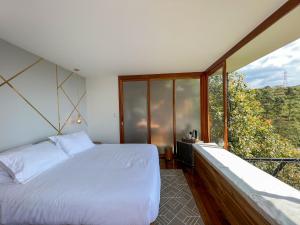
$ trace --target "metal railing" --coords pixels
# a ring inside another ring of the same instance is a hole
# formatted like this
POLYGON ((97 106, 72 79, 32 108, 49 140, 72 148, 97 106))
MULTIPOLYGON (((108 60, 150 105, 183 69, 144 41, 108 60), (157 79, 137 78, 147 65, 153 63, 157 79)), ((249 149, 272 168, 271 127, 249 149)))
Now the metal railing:
POLYGON ((300 158, 244 158, 244 159, 252 164, 284 182, 290 185, 299 190, 300 190, 300 158))

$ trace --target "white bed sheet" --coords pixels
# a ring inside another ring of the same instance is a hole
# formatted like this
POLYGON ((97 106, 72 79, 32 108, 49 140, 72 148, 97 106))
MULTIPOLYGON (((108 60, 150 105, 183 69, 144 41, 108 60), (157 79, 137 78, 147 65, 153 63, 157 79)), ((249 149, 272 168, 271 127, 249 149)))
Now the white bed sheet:
POLYGON ((52 169, 47 171, 26 184, 14 184, 0 185, 0 223, 5 225, 20 224, 24 225, 29 224, 45 224, 54 225, 58 224, 87 225, 148 225, 155 220, 158 215, 159 210, 160 192, 160 179, 159 158, 157 149, 154 145, 140 144, 126 144, 122 145, 114 144, 101 144, 88 151, 79 154, 52 169))

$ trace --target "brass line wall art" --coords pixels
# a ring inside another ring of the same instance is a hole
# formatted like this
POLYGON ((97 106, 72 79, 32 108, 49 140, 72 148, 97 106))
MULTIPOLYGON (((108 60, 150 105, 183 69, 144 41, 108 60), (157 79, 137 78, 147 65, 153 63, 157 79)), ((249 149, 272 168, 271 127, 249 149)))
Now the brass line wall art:
POLYGON ((15 74, 16 75, 11 76, 9 79, 6 80, 2 75, 1 77, 4 81, 0 86, 0 87, 4 85, 5 84, 6 84, 11 81, 17 77, 21 74, 28 70, 29 69, 43 60, 44 59, 40 58, 38 60, 31 64, 15 74))
POLYGON ((64 129, 67 124, 68 121, 71 117, 75 110, 76 111, 77 111, 80 116, 81 116, 87 126, 87 121, 83 118, 82 114, 79 110, 78 107, 82 100, 86 94, 86 91, 83 93, 77 103, 75 105, 69 96, 63 88, 63 84, 69 80, 74 74, 72 71, 59 85, 58 74, 58 65, 55 65, 55 69, 56 89, 57 113, 58 123, 58 127, 53 124, 49 120, 34 104, 29 101, 29 99, 24 96, 20 91, 16 89, 14 85, 11 84, 11 80, 12 81, 21 75, 26 71, 43 61, 43 60, 44 59, 40 58, 33 63, 27 66, 26 67, 15 74, 8 79, 5 79, 4 76, 0 75, 0 88, 6 85, 12 89, 16 94, 46 122, 58 133, 56 134, 62 134, 62 130, 64 129), (73 108, 66 121, 62 122, 61 119, 61 109, 59 97, 59 89, 61 89, 63 93, 67 98, 73 108))
POLYGON ((10 82, 29 69, 43 60, 42 58, 39 58, 37 61, 31 64, 23 69, 14 75, 10 77, 12 78, 6 79, 1 75, 0 76, 4 83, 1 84, 0 87, 6 84, 21 98, 36 112, 54 129, 58 132, 59 130, 43 115, 33 104, 18 91, 10 82))
POLYGON ((55 66, 56 74, 55 72, 56 80, 56 87, 57 103, 57 108, 58 124, 58 130, 59 130, 58 134, 62 134, 60 133, 61 125, 60 109, 59 93, 58 88, 58 67, 56 64, 55 66))
POLYGON ((63 93, 67 98, 77 112, 81 117, 86 124, 87 124, 86 120, 85 119, 80 112, 77 107, 79 106, 80 102, 85 95, 87 93, 84 93, 84 94, 80 99, 78 103, 79 104, 74 104, 73 102, 62 86, 60 87, 63 93))
MULTIPOLYGON (((86 120, 83 116, 81 112, 79 111, 78 107, 85 96, 86 95, 86 91, 83 93, 76 104, 72 101, 70 97, 67 93, 63 87, 63 86, 71 77, 75 75, 72 71, 59 85, 58 79, 57 81, 57 95, 59 95, 59 88, 68 100, 72 106, 73 108, 72 110, 65 121, 62 123, 60 118, 61 118, 59 114, 59 133, 62 133, 63 130, 67 124, 71 117, 74 112, 77 111, 77 112, 81 117, 87 126, 88 125, 86 120)), ((60 108, 60 103, 58 99, 58 108, 60 108)), ((58 74, 57 72, 57 76, 58 78, 58 74)))
POLYGON ((10 82, 7 82, 7 85, 20 97, 35 111, 47 122, 48 122, 50 126, 56 130, 58 133, 59 131, 44 115, 32 104, 31 103, 31 102, 20 93, 10 82))
POLYGON ((78 102, 74 107, 74 108, 71 113, 70 113, 68 117, 62 126, 60 130, 60 133, 62 131, 67 124, 67 123, 76 109, 79 105, 86 94, 86 91, 80 98, 78 102))
POLYGON ((62 87, 63 84, 68 80, 69 80, 69 78, 75 73, 71 72, 58 86, 56 87, 58 88, 62 87))

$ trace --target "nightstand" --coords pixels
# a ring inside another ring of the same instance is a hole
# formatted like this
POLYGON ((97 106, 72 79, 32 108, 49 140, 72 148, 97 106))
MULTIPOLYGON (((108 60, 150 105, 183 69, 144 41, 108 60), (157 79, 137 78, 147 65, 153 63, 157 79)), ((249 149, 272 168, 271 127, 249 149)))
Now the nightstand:
MULTIPOLYGON (((190 143, 182 141, 177 140, 176 143, 176 159, 181 162, 188 166, 194 167, 195 163, 194 162, 194 155, 193 144, 195 143, 190 143)), ((197 143, 199 143, 198 141, 197 143)))
POLYGON ((92 143, 97 144, 101 144, 103 143, 99 141, 95 141, 92 143))

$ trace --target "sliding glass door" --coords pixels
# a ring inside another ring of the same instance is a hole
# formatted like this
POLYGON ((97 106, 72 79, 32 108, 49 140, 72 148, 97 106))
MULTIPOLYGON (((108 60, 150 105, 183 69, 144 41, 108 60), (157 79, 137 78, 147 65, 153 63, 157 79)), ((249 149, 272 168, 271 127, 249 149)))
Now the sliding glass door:
POLYGON ((150 95, 151 129, 151 143, 156 144, 161 152, 163 152, 166 146, 172 146, 174 141, 173 136, 173 80, 154 80, 150 82, 150 95))
POLYGON ((190 131, 196 130, 199 138, 200 130, 200 80, 196 79, 183 79, 179 80, 176 80, 175 91, 175 102, 176 108, 175 106, 176 114, 176 139, 179 140, 186 136, 190 131))
POLYGON ((134 81, 132 82, 124 82, 123 87, 123 93, 124 93, 123 97, 124 123, 124 143, 147 143, 148 132, 147 125, 147 81, 134 81))
POLYGON ((188 135, 191 131, 196 130, 199 138, 200 136, 200 79, 199 73, 193 77, 181 78, 153 78, 147 75, 145 79, 143 76, 136 76, 132 79, 121 80, 119 77, 120 103, 120 143, 151 143, 157 145, 160 153, 164 153, 165 147, 169 146, 174 147, 176 140, 180 140, 188 135))

